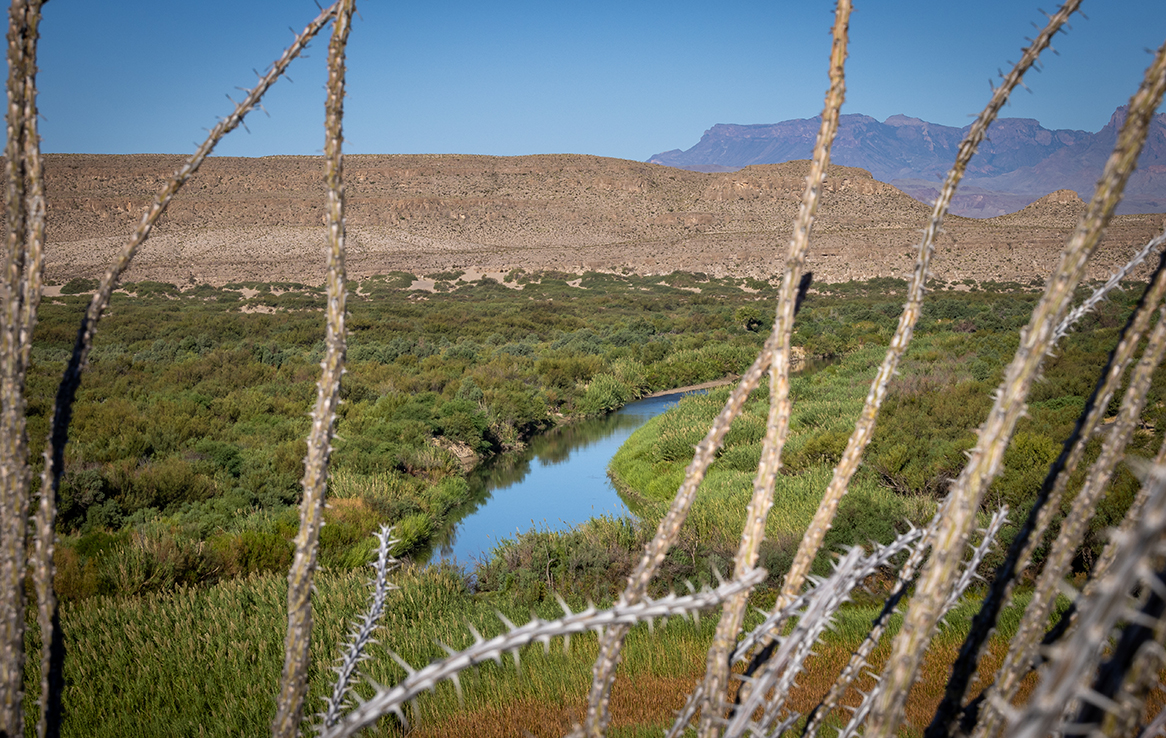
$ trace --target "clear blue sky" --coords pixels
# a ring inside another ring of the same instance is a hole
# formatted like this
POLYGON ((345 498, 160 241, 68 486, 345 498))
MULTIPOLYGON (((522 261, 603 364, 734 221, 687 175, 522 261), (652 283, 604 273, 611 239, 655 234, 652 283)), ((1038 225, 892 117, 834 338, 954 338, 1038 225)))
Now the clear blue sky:
MULTIPOLYGON (((633 0, 578 2, 455 1, 401 2, 362 1, 350 42, 346 135, 349 153, 582 153, 641 160, 666 149, 691 147, 715 123, 769 123, 819 114, 824 96, 832 4, 815 0, 663 2, 633 0)), ((39 84, 45 152, 186 153, 230 107, 226 94, 254 82, 253 69, 264 70, 318 10, 313 0, 49 0, 43 14, 39 84)), ((989 98, 989 79, 1019 57, 1019 49, 1045 20, 1034 1, 855 0, 845 113, 865 113, 881 120, 899 112, 946 125, 965 126, 989 98)), ((1137 87, 1150 55, 1166 38, 1166 3, 1159 0, 1087 0, 1071 31, 1056 43, 1060 56, 1046 53, 1044 73, 1032 73, 1003 115, 1036 118, 1047 127, 1097 131, 1137 87)), ((257 111, 215 151, 223 155, 313 154, 321 151, 325 38, 319 38, 276 87, 265 102, 270 118, 257 111)))

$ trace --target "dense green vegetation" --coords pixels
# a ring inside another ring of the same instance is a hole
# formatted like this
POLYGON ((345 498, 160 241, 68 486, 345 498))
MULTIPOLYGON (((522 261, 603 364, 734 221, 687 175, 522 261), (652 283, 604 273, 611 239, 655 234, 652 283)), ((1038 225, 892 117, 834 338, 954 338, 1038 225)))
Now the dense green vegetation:
MULTIPOLYGON (((958 475, 991 404, 991 395, 1016 347, 1018 329, 1026 323, 1034 297, 1013 285, 992 285, 991 289, 933 295, 899 374, 892 383, 864 463, 842 503, 816 566, 825 574, 832 550, 870 540, 887 542, 908 523, 925 525, 950 480, 958 475)), ((786 570, 842 453, 899 314, 899 304, 880 296, 870 285, 844 285, 831 290, 847 296, 842 302, 825 296, 809 299, 799 318, 795 339, 812 355, 845 355, 838 363, 792 379, 793 415, 761 563, 773 572, 786 570)), ((1130 286, 1071 334, 1048 364, 1005 458, 1005 471, 985 497, 985 513, 1007 503, 1013 524, 1002 535, 1008 541, 1036 495, 1049 464, 1057 457, 1087 399, 1141 287, 1130 286)), ((706 478, 672 559, 707 560, 724 572, 737 546, 764 433, 767 399, 763 387, 736 422, 706 478)), ((628 440, 612 462, 612 475, 628 495, 641 502, 639 513, 652 525, 666 508, 683 477, 693 446, 702 438, 727 397, 727 388, 702 397, 688 397, 672 410, 648 422, 628 440)), ((1129 470, 1121 467, 1092 524, 1077 565, 1086 569, 1104 543, 1103 531, 1118 522, 1139 486, 1129 470)), ((1166 412, 1163 408, 1166 374, 1158 371, 1141 427, 1128 450, 1143 456, 1153 456, 1161 442, 1166 412)), ((1102 440, 1091 440, 1082 470, 1097 456, 1102 440)), ((1081 470, 1062 509, 1066 510, 1085 474, 1081 470)), ((1115 414, 1121 396, 1115 397, 1109 415, 1115 414)))
MULTIPOLYGON (((289 562, 307 421, 321 354, 320 290, 299 285, 236 284, 220 290, 137 282, 116 297, 79 397, 61 500, 57 580, 68 653, 66 703, 69 733, 248 733, 265 730, 282 650, 284 571, 289 562)), ((453 450, 483 459, 517 448, 553 425, 605 412, 643 394, 738 373, 751 362, 771 322, 766 284, 683 275, 652 279, 586 274, 578 288, 566 284, 569 275, 513 275, 523 290, 439 274, 437 293, 409 291, 412 276, 396 274, 361 282, 351 300, 351 349, 321 548, 312 699, 323 694, 345 625, 362 606, 371 532, 381 521, 395 523, 403 554, 418 548, 469 495, 464 469, 453 450)), ((463 646, 467 618, 484 632, 496 631, 495 607, 517 622, 531 610, 553 617, 557 592, 579 607, 588 599, 607 602, 619 591, 727 389, 690 398, 634 434, 612 466, 640 520, 597 518, 572 531, 528 533, 503 543, 469 576, 449 568, 405 569, 378 639, 417 665, 440 654, 434 640, 463 646)), ((872 446, 827 539, 827 549, 889 538, 909 521, 922 523, 960 465, 1036 296, 1018 284, 934 292, 913 345, 887 399, 872 446)), ((794 379, 795 414, 761 565, 782 572, 828 480, 898 317, 903 283, 881 280, 819 287, 801 308, 795 336, 812 368, 794 379)), ((1142 286, 1131 284, 1090 317, 1049 362, 986 507, 1008 502, 1018 520, 1083 404, 1142 286)), ((711 580, 730 566, 764 431, 765 389, 747 405, 705 481, 680 541, 662 568, 655 593, 711 580)), ((463 678, 471 708, 514 703, 515 697, 563 705, 585 692, 594 639, 576 639, 567 655, 524 655, 522 679, 504 666, 463 678)), ((55 387, 90 285, 74 281, 43 306, 30 389, 30 437, 43 439, 55 387)), ((629 673, 671 678, 701 660, 715 617, 696 628, 673 622, 646 648, 635 635, 625 663, 629 673)), ((1135 489, 1133 477, 1121 470, 1077 562, 1086 568, 1135 489)), ((1158 376, 1133 451, 1151 456, 1162 439, 1164 382, 1158 376)), ((445 687, 420 709, 431 721, 452 715, 458 701, 445 687)), ((368 672, 382 683, 401 677, 391 660, 378 658, 368 672)), ((28 661, 29 697, 35 699, 38 663, 28 661)), ((762 607, 774 592, 762 587, 753 597, 762 607)))
MULTIPOLYGON (((394 274, 362 281, 350 299, 349 371, 344 380, 333 471, 332 505, 321 543, 321 565, 346 568, 364 563, 371 544, 368 533, 381 521, 395 524, 405 553, 422 545, 469 493, 459 457, 482 459, 519 447, 540 430, 576 417, 602 414, 648 392, 719 378, 748 366, 762 338, 739 324, 734 314, 759 298, 731 280, 713 281, 689 275, 647 279, 588 273, 577 288, 566 284, 572 275, 515 275, 520 291, 491 281, 453 282, 457 275, 436 275, 440 292, 409 291, 412 275, 394 274), (702 283, 700 294, 680 288, 702 283)), ((123 286, 104 319, 76 407, 60 500, 57 591, 68 601, 98 594, 132 594, 286 568, 298 519, 296 509, 308 421, 322 350, 322 290, 293 284, 240 284, 221 289, 140 282, 123 286)), ((55 389, 92 283, 75 279, 42 306, 29 389, 30 436, 35 445, 44 438, 55 389)))
MULTIPOLYGON (((70 684, 63 734, 101 736, 148 735, 259 735, 269 730, 272 685, 277 681, 282 662, 286 583, 279 574, 256 574, 207 588, 180 587, 170 593, 153 593, 136 598, 96 599, 64 606, 61 620, 68 636, 66 674, 70 684)), ((390 598, 379 641, 417 666, 441 655, 436 639, 460 649, 472 642, 464 623, 471 622, 487 637, 502 631, 494 607, 518 622, 528 618, 531 610, 502 598, 471 598, 457 572, 447 567, 399 572, 392 578, 401 589, 390 598)), ((533 648, 523 655, 524 678, 518 678, 510 664, 487 664, 461 678, 469 707, 506 703, 516 696, 561 703, 584 692, 589 679, 587 666, 595 657, 595 636, 572 638, 565 654, 561 640, 547 656, 533 648)), ((313 673, 308 708, 317 711, 331 686, 330 666, 349 624, 366 604, 365 573, 345 572, 318 577, 313 638, 313 673)), ((656 631, 676 649, 644 648, 648 633, 636 630, 626 664, 630 673, 668 674, 690 667, 685 661, 712 636, 706 618, 704 628, 694 629, 679 621, 656 631)), ((422 703, 424 723, 450 713, 458 707, 451 684, 443 684, 435 698, 422 703)), ((385 684, 399 680, 405 673, 377 648, 377 658, 367 664, 367 675, 385 684)), ((550 619, 561 613, 554 602, 537 606, 539 615, 550 619)))
MULTIPOLYGON (((659 279, 587 273, 575 288, 564 274, 510 275, 521 291, 487 280, 466 284, 454 273, 436 275, 437 293, 409 290, 413 276, 396 273, 360 282, 350 303, 350 370, 345 379, 328 517, 320 553, 324 567, 354 568, 367 558, 375 525, 395 524, 403 553, 420 548, 470 494, 458 452, 480 460, 518 447, 545 428, 580 416, 601 414, 647 393, 738 373, 751 361, 770 322, 766 283, 682 274, 659 279)), ((307 420, 321 353, 320 290, 299 284, 240 284, 221 289, 139 282, 114 296, 77 404, 60 503, 57 583, 65 600, 104 594, 132 594, 286 568, 290 558, 307 420)), ((960 465, 1036 295, 1021 284, 995 284, 933 293, 919 327, 919 336, 893 386, 866 462, 831 533, 831 544, 884 540, 907 520, 921 522, 960 465)), ((801 308, 794 340, 813 359, 835 363, 794 380, 795 411, 779 499, 763 557, 773 570, 787 560, 845 442, 900 309, 903 281, 883 279, 817 287, 801 308)), ((1022 510, 1075 419, 1139 289, 1119 293, 1067 340, 1038 388, 989 502, 1022 510)), ((748 406, 709 475, 668 579, 700 578, 730 559, 764 425, 764 392, 748 406)), ((717 394, 692 400, 635 435, 613 468, 648 527, 675 489, 692 448, 724 398, 717 394)), ((75 279, 43 306, 30 385, 30 435, 35 445, 44 437, 53 391, 91 284, 75 279)), ((609 575, 578 574, 587 591, 609 590, 646 533, 631 529, 619 542, 586 547, 588 566, 609 575)), ((1133 478, 1123 470, 1097 521, 1082 563, 1097 551, 1097 532, 1113 521, 1133 492, 1133 478)), ((1161 413, 1158 384, 1135 448, 1149 455, 1161 413)), ((497 587, 523 578, 498 558, 481 573, 482 586, 497 587)))
MULTIPOLYGON (((787 473, 780 477, 760 564, 776 574, 787 569, 804 530, 808 526, 856 418, 882 352, 877 346, 863 349, 837 365, 793 381, 796 413, 791 424, 791 437, 785 452, 787 473)), ((683 530, 681 543, 672 555, 701 561, 707 558, 722 574, 729 569, 739 541, 766 426, 768 395, 763 391, 748 404, 726 439, 723 451, 710 469, 683 530)), ((650 421, 627 441, 613 461, 612 470, 621 487, 642 500, 642 517, 654 521, 665 511, 682 479, 694 446, 704 435, 729 394, 727 388, 701 397, 684 398, 678 407, 650 421)), ((907 520, 920 521, 932 515, 935 500, 915 495, 901 495, 881 484, 876 476, 866 471, 853 482, 827 539, 826 549, 836 551, 839 545, 874 540, 885 542, 893 538, 907 520)))

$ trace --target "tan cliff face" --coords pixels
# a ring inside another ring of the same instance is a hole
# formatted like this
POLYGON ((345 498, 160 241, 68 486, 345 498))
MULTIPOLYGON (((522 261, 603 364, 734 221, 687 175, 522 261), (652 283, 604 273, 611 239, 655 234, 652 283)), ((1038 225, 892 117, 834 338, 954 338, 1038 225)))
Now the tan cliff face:
MULTIPOLYGON (((678 270, 767 278, 779 275, 809 163, 752 166, 735 172, 705 174, 644 163, 579 155, 504 157, 448 155, 346 156, 350 275, 357 278, 394 270, 426 273, 451 269, 601 271, 627 270, 650 275, 678 270)), ((322 163, 314 157, 210 158, 176 198, 125 278, 174 282, 291 281, 317 283, 324 279, 322 163)), ((47 272, 50 280, 98 276, 113 259, 160 185, 181 162, 181 157, 162 155, 46 155, 49 210, 47 272)), ((829 282, 910 274, 916 243, 931 209, 859 168, 831 167, 808 260, 817 280, 829 282)), ((1014 214, 986 220, 948 217, 933 269, 940 280, 986 279, 1028 281, 1048 274, 1083 205, 1074 193, 1056 192, 1014 214)), ((1088 277, 1101 278, 1162 228, 1162 214, 1116 217, 1088 277)))

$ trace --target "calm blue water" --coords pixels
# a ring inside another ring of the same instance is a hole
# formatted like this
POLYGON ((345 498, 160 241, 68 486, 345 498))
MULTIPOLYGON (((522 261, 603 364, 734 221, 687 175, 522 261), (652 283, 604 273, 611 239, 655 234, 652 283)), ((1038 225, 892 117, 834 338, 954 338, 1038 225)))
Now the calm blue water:
POLYGON ((429 561, 447 560, 466 567, 485 557, 498 541, 535 528, 542 530, 563 530, 600 515, 624 516, 631 515, 607 477, 607 467, 612 457, 627 438, 646 421, 678 403, 682 392, 630 403, 618 412, 599 419, 583 421, 554 429, 533 439, 523 453, 499 459, 469 476, 472 492, 471 501, 453 514, 453 525, 437 536, 429 561))

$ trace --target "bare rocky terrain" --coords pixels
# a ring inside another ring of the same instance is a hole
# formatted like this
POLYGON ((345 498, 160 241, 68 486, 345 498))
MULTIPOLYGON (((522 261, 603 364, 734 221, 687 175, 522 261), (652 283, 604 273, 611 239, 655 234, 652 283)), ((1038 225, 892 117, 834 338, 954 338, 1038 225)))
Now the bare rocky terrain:
MULTIPOLYGON (((654 164, 581 155, 502 157, 447 155, 346 156, 350 276, 357 278, 398 270, 424 274, 455 269, 494 273, 512 270, 609 271, 662 274, 678 270, 765 279, 779 275, 809 162, 751 166, 735 172, 700 173, 654 164)), ((179 284, 251 281, 323 282, 324 258, 322 160, 312 157, 224 158, 210 158, 175 200, 137 257, 126 280, 151 279, 179 284)), ((48 207, 47 278, 53 281, 99 276, 114 258, 162 182, 179 166, 182 157, 166 155, 46 155, 48 207)), ((818 281, 833 282, 882 276, 908 277, 929 207, 858 168, 831 167, 808 262, 818 281)), ((1061 190, 1013 214, 984 220, 948 216, 935 261, 934 275, 941 280, 1044 280, 1084 206, 1073 191, 1061 190)), ((1102 278, 1161 229, 1166 215, 1117 215, 1088 277, 1102 278)))

